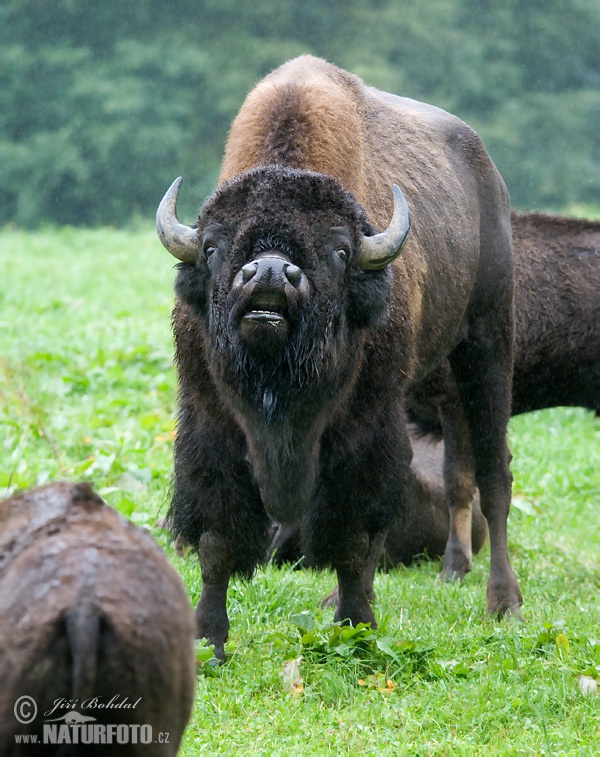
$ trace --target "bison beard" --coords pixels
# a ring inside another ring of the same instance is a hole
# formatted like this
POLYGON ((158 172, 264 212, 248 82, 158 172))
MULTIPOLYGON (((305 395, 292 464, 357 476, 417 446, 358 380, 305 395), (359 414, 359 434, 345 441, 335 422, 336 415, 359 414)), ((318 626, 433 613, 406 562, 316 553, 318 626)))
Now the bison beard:
POLYGON ((504 185, 476 135, 466 125, 443 111, 367 88, 354 76, 307 55, 274 72, 251 93, 231 129, 219 186, 204 205, 194 228, 182 226, 174 215, 178 182, 166 194, 157 214, 157 229, 166 248, 181 260, 173 322, 180 387, 173 501, 168 515, 174 531, 198 549, 204 586, 196 612, 199 635, 209 637, 222 659, 228 631, 226 595, 230 575, 250 576, 267 551, 272 518, 300 528, 304 551, 313 565, 333 565, 340 589, 336 619, 376 623, 370 604, 373 576, 388 525, 410 495, 412 479, 404 405, 404 394, 442 364, 449 390, 441 409, 447 450, 458 459, 460 475, 448 478, 452 532, 444 571, 451 578, 470 569, 470 524, 466 515, 476 480, 490 531, 492 558, 487 607, 491 613, 516 612, 521 599, 506 550, 506 519, 511 495, 505 432, 509 415, 512 330, 512 273, 508 198, 504 185), (389 203, 395 181, 402 185, 410 204, 414 231, 404 253, 393 263, 406 241, 410 224, 402 193, 395 187, 393 214, 389 203))

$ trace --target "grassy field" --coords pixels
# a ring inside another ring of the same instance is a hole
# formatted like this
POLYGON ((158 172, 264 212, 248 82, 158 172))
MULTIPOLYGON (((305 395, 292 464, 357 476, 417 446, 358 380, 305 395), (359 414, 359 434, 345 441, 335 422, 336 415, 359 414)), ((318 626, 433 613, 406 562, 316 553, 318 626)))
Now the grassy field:
MULTIPOLYGON (((343 632, 318 602, 333 586, 332 574, 265 567, 251 583, 234 582, 229 595, 231 630, 226 666, 199 666, 195 707, 180 754, 309 755, 379 755, 600 754, 598 695, 581 691, 584 682, 600 678, 600 468, 599 421, 581 409, 556 409, 513 419, 510 432, 515 482, 509 529, 511 555, 524 596, 525 624, 492 621, 485 616, 485 584, 490 556, 486 546, 462 585, 443 585, 435 580, 440 565, 431 562, 376 578, 378 631, 343 632)), ((201 580, 196 556, 177 557, 166 534, 154 525, 168 504, 176 393, 169 319, 172 297, 173 263, 152 232, 78 231, 69 228, 28 234, 6 229, 0 236, 0 496, 55 479, 90 480, 105 499, 133 521, 152 530, 185 581, 192 603, 198 600, 201 580)))

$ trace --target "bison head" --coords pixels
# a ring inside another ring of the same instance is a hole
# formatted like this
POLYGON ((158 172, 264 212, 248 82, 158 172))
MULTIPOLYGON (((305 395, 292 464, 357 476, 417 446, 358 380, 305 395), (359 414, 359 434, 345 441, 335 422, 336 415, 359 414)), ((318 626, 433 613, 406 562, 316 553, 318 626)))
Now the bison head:
POLYGON ((377 235, 361 206, 331 177, 307 171, 273 166, 257 168, 221 185, 205 203, 194 228, 178 223, 175 206, 180 179, 169 189, 157 213, 157 230, 165 247, 182 262, 176 286, 177 293, 206 323, 219 365, 227 353, 237 382, 260 369, 260 374, 283 371, 292 385, 306 385, 311 374, 320 375, 327 360, 338 363, 339 350, 349 346, 348 332, 373 325, 386 310, 391 279, 388 266, 404 246, 410 227, 407 207, 400 190, 394 186, 395 209, 389 229, 377 235), (249 372, 248 360, 255 364, 249 372))

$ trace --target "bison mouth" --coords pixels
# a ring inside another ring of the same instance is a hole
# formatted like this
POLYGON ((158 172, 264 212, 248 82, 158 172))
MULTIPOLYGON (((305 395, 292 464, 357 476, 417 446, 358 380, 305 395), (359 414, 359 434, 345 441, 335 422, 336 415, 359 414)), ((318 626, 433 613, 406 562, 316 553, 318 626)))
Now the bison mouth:
POLYGON ((287 298, 283 292, 274 291, 254 292, 243 316, 243 321, 247 324, 279 326, 288 321, 288 315, 287 298))
POLYGON ((289 321, 289 311, 285 293, 269 289, 269 291, 257 291, 253 293, 244 311, 241 321, 241 328, 242 334, 249 346, 262 350, 270 351, 282 345, 288 333, 289 321))

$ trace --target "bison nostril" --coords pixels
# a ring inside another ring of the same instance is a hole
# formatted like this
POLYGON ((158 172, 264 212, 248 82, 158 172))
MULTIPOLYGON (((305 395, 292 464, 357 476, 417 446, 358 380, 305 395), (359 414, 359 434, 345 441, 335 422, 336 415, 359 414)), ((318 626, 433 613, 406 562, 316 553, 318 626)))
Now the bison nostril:
POLYGON ((250 279, 254 277, 257 271, 258 266, 257 262, 252 262, 243 266, 241 270, 243 283, 247 283, 250 279))
POLYGON ((292 264, 286 264, 284 267, 284 273, 286 277, 291 284, 296 287, 300 284, 302 276, 302 272, 300 268, 292 264))

